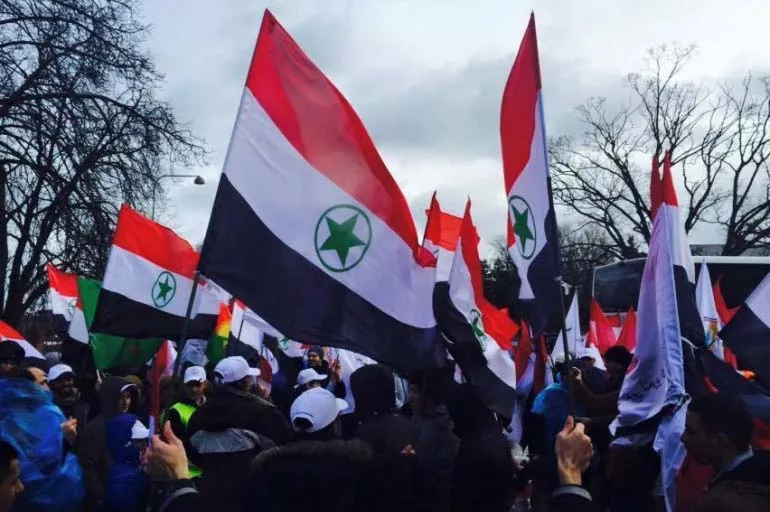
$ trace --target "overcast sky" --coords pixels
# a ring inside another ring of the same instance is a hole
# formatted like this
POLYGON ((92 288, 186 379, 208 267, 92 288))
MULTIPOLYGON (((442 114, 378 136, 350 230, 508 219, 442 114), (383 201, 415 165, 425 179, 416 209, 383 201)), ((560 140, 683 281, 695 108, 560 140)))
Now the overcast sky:
MULTIPOLYGON (((313 60, 344 93, 364 121, 392 174, 406 195, 418 226, 424 224, 424 211, 435 188, 444 210, 460 215, 467 195, 473 199, 474 219, 485 243, 504 234, 506 209, 499 149, 499 112, 502 90, 531 10, 535 9, 541 55, 547 132, 551 136, 581 132, 573 108, 588 97, 622 95, 625 75, 640 68, 646 49, 669 41, 698 45, 698 57, 688 66, 688 79, 712 80, 763 71, 770 59, 770 49, 764 36, 770 15, 768 0, 736 0, 731 2, 704 0, 650 0, 644 1, 592 0, 322 0, 224 0, 145 0, 144 20, 154 26, 149 46, 159 70, 167 76, 163 95, 173 103, 179 118, 205 139, 211 152, 210 165, 190 170, 207 178, 204 187, 181 182, 170 187, 166 221, 195 244, 202 242, 246 73, 264 9, 269 8, 313 60)), ((708 237, 694 242, 719 242, 708 237)))

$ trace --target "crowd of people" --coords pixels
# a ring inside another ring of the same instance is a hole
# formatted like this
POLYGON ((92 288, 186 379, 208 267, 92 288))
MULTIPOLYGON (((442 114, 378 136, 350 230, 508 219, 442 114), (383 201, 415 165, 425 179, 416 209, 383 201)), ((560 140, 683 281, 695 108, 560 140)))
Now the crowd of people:
MULTIPOLYGON (((408 374, 408 399, 402 406, 397 399, 398 378, 385 365, 365 365, 351 374, 347 390, 337 365, 326 363, 321 347, 312 347, 297 378, 269 391, 258 385, 259 369, 241 356, 226 357, 212 368, 184 367, 181 379, 167 378, 157 393, 161 397, 160 432, 153 436, 148 395, 153 392, 143 375, 110 375, 91 385, 66 364, 25 363, 14 342, 0 344, 0 512, 51 510, 99 512, 296 511, 492 511, 530 510, 547 511, 664 510, 659 474, 660 460, 650 445, 616 445, 607 427, 617 413, 619 392, 632 355, 621 346, 608 350, 601 365, 589 357, 553 364, 553 383, 517 407, 524 408, 522 437, 515 435, 511 418, 490 412, 472 384, 456 382, 450 369, 439 368, 408 374)), ((677 510, 716 511, 770 511, 770 456, 751 447, 753 421, 740 397, 717 393, 694 398, 689 405, 683 444, 707 477, 689 504, 684 501, 677 510)))

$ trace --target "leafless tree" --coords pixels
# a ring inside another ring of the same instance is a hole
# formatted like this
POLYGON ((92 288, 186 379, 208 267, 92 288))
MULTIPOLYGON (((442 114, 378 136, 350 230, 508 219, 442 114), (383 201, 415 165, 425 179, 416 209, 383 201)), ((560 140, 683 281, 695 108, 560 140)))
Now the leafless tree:
POLYGON ((737 255, 748 249, 770 245, 770 178, 768 162, 770 155, 770 77, 755 78, 749 75, 739 82, 708 86, 683 80, 683 72, 694 55, 694 47, 660 47, 649 52, 644 71, 627 76, 628 99, 621 107, 612 107, 606 98, 590 98, 576 110, 586 129, 581 138, 562 137, 550 141, 550 150, 555 200, 575 214, 585 226, 595 226, 607 235, 612 253, 620 259, 641 256, 650 237, 649 181, 652 155, 672 151, 674 175, 683 177, 685 193, 679 200, 687 233, 698 225, 709 226, 725 238, 723 255, 737 255))
POLYGON ((205 157, 201 142, 176 120, 169 105, 158 99, 157 91, 162 79, 143 48, 148 29, 136 20, 136 0, 0 0, 0 194, 4 207, 0 220, 0 267, 5 271, 0 286, 0 317, 14 324, 46 292, 45 264, 48 260, 64 269, 100 278, 118 210, 122 202, 145 210, 157 189, 157 178, 174 167, 188 165, 205 157))

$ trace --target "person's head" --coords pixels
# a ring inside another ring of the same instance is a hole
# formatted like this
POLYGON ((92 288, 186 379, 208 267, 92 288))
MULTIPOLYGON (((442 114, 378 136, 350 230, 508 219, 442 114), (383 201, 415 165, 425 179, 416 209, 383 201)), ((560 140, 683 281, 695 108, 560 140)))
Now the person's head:
POLYGON ((743 400, 736 396, 723 393, 699 395, 690 402, 687 413, 685 430, 681 438, 689 454, 700 464, 722 467, 727 464, 736 456, 748 450, 753 432, 753 420, 743 400))
POLYGON ((145 402, 146 398, 144 391, 144 383, 141 378, 136 375, 130 374, 123 377, 128 381, 134 386, 133 391, 135 395, 134 398, 136 401, 136 405, 142 404, 145 402))
POLYGON ((23 379, 34 383, 44 390, 49 390, 47 376, 46 372, 38 368, 34 367, 25 368, 23 367, 18 366, 10 368, 5 374, 5 377, 11 379, 23 379))
POLYGON ((21 345, 11 340, 0 342, 0 372, 6 372, 12 368, 17 367, 22 363, 25 355, 24 350, 21 345))
POLYGON ((493 431, 500 431, 498 424, 493 413, 487 408, 477 390, 471 383, 464 383, 454 388, 447 401, 447 405, 454 427, 455 434, 461 439, 472 436, 480 432, 493 431))
POLYGON ((627 348, 621 345, 616 345, 608 348, 604 355, 604 361, 610 378, 615 380, 622 379, 625 375, 627 370, 631 363, 633 356, 628 350, 627 348))
POLYGON ((131 431, 131 442, 139 451, 142 455, 146 449, 148 445, 148 441, 150 434, 149 429, 143 425, 138 419, 134 424, 131 431))
POLYGON ((131 407, 134 393, 137 393, 136 388, 133 384, 127 384, 124 389, 121 389, 118 399, 117 412, 122 413, 127 413, 131 407))
POLYGON ((346 409, 348 405, 344 400, 336 398, 332 393, 323 388, 316 387, 308 390, 299 395, 292 404, 290 410, 290 417, 293 429, 299 438, 309 440, 322 440, 333 439, 341 437, 341 427, 338 419, 340 412, 346 409))
POLYGON ((7 512, 11 509, 16 497, 24 491, 24 486, 20 479, 19 455, 16 449, 10 444, 4 440, 0 440, 0 512, 7 512))
POLYGON ((360 421, 374 416, 389 413, 396 408, 396 397, 393 374, 391 370, 381 365, 365 365, 353 372, 350 377, 350 388, 355 401, 355 413, 360 421))
POLYGON ((65 364, 57 364, 50 368, 48 375, 48 383, 58 403, 72 404, 78 399, 78 391, 75 382, 75 374, 72 368, 65 364))
POLYGON ((295 387, 304 390, 311 389, 317 387, 322 387, 323 383, 327 376, 320 374, 313 368, 307 368, 299 372, 295 387))
POLYGON ((191 366, 185 370, 183 381, 184 383, 183 393, 186 398, 196 403, 200 403, 202 400, 206 389, 207 379, 206 372, 204 368, 200 366, 191 366))
POLYGON ((449 378, 447 370, 443 368, 433 368, 423 371, 414 372, 409 375, 409 393, 408 400, 413 409, 416 414, 429 413, 438 406, 444 404, 449 382, 449 378))
POLYGON ((324 353, 323 348, 319 346, 313 346, 308 349, 307 355, 309 367, 313 368, 317 368, 321 367, 323 363, 324 353))
POLYGON ((246 359, 241 356, 231 356, 222 359, 216 366, 214 372, 217 379, 217 382, 243 391, 249 391, 254 387, 256 379, 261 373, 258 369, 250 367, 246 359))

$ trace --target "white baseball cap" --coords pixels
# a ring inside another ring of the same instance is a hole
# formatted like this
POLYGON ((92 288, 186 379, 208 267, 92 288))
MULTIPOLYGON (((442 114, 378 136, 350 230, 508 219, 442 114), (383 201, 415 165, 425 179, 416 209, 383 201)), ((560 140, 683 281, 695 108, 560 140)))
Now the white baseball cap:
POLYGON ((322 375, 312 368, 307 368, 298 373, 297 384, 293 387, 297 388, 299 387, 315 381, 322 381, 326 379, 326 376, 322 375))
POLYGON ((247 376, 258 377, 262 373, 258 369, 250 367, 244 357, 240 356, 231 356, 223 359, 216 365, 215 372, 221 378, 221 382, 225 384, 236 382, 247 376))
POLYGON ((200 366, 191 366, 185 370, 183 381, 186 384, 190 382, 195 382, 202 383, 206 381, 207 377, 206 372, 204 368, 200 366))
POLYGON ((290 409, 290 416, 294 430, 299 432, 310 433, 318 432, 331 424, 339 415, 341 411, 347 409, 348 405, 346 401, 335 397, 331 392, 323 388, 317 387, 305 391, 296 398, 290 409), (294 423, 298 418, 303 418, 307 420, 311 423, 311 428, 303 430, 297 429, 294 423))
POLYGON ((67 374, 72 374, 74 377, 75 373, 74 371, 69 365, 63 364, 57 364, 52 366, 48 372, 48 381, 51 382, 67 374))
POLYGON ((131 440, 143 440, 148 439, 150 434, 149 430, 141 421, 137 420, 134 424, 131 431, 131 440))

